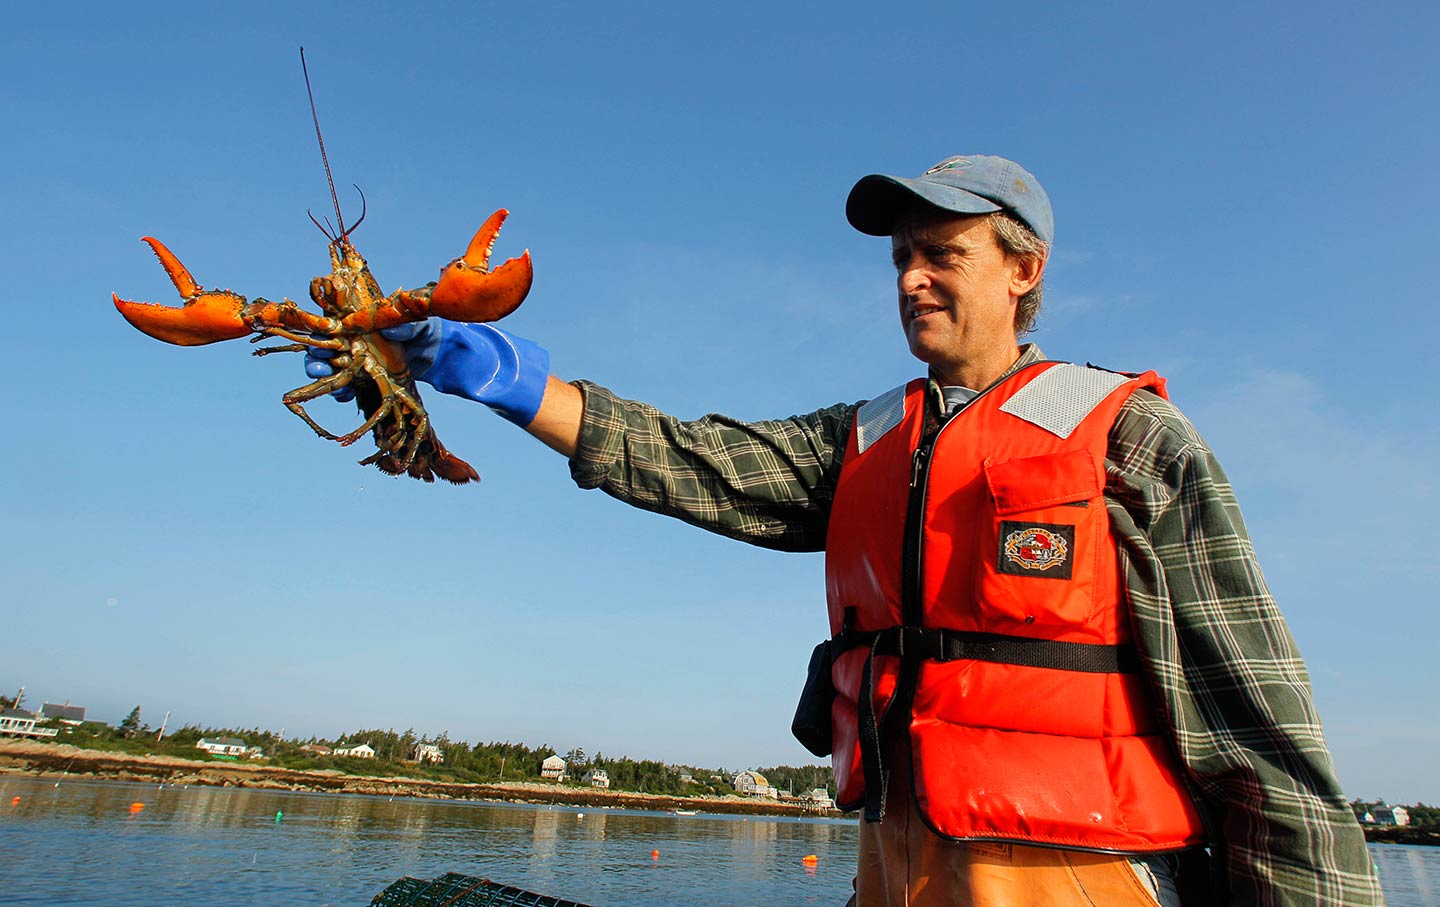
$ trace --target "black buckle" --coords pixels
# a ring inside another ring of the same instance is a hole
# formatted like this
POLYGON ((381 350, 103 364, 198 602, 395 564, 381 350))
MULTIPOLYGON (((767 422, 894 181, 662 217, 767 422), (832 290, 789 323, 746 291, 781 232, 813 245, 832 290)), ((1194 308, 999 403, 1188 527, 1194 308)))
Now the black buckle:
POLYGON ((941 660, 945 659, 945 632, 939 629, 910 625, 904 625, 898 628, 895 654, 903 658, 941 660))

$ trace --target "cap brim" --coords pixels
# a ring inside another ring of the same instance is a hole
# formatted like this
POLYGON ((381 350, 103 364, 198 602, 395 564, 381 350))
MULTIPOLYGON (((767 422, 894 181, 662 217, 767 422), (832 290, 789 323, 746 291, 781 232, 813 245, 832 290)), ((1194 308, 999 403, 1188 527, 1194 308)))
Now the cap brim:
POLYGON ((852 188, 846 203, 846 218, 853 227, 864 234, 876 236, 891 236, 898 222, 912 211, 918 202, 941 211, 964 215, 989 213, 1002 210, 1000 205, 970 192, 931 181, 872 174, 863 178, 852 188))

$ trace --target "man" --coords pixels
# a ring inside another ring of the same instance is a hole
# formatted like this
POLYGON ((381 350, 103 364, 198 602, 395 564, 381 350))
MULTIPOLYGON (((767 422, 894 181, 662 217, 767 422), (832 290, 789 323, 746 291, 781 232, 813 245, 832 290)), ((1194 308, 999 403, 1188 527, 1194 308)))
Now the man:
POLYGON ((746 423, 717 416, 684 423, 587 382, 550 377, 543 349, 491 327, 432 322, 396 329, 417 379, 488 405, 567 457, 577 484, 753 544, 789 551, 825 550, 832 638, 816 663, 820 688, 833 683, 828 739, 807 741, 833 757, 841 806, 864 809, 856 888, 858 904, 1144 904, 1188 902, 1250 904, 1374 904, 1381 898, 1362 836, 1335 779, 1302 661, 1262 578, 1230 487, 1207 445, 1164 395, 1164 380, 1054 363, 1017 338, 1033 326, 1053 232, 1051 205, 1037 179, 1010 160, 976 155, 949 158, 914 179, 872 174, 856 183, 846 213, 857 230, 891 239, 901 321, 911 353, 928 367, 928 375, 869 401, 772 422, 746 423))

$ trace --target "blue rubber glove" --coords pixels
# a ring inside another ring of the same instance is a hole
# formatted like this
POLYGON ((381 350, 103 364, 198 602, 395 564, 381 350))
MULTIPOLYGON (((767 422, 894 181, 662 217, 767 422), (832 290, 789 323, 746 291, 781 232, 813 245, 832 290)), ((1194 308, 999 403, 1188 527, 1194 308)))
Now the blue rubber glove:
MULTIPOLYGON (((432 317, 422 322, 408 323, 381 331, 382 336, 402 345, 412 376, 443 392, 485 404, 507 420, 523 427, 533 420, 541 404, 549 372, 549 352, 533 342, 486 324, 465 324, 432 317)), ((310 349, 305 358, 305 373, 314 379, 335 373, 326 360, 334 356, 330 350, 310 349)), ((336 399, 346 400, 354 397, 349 387, 334 392, 336 399)))

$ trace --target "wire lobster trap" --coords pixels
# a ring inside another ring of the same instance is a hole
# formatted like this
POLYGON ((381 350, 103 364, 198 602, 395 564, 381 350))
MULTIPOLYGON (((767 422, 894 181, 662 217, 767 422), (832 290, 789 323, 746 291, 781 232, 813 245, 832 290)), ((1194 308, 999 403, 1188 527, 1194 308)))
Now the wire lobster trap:
POLYGON ((575 901, 543 895, 479 878, 451 872, 430 881, 409 877, 403 877, 390 885, 371 900, 369 907, 509 907, 516 904, 525 907, 589 907, 575 901))

